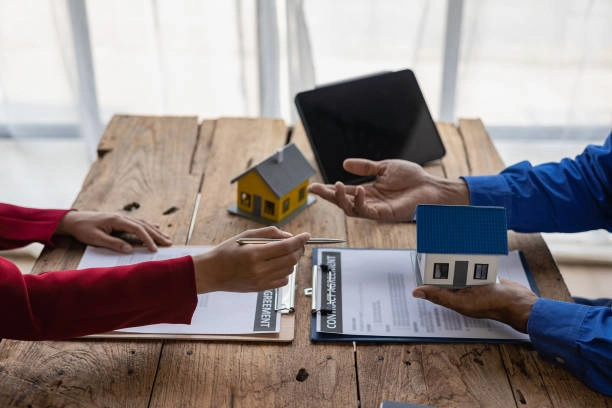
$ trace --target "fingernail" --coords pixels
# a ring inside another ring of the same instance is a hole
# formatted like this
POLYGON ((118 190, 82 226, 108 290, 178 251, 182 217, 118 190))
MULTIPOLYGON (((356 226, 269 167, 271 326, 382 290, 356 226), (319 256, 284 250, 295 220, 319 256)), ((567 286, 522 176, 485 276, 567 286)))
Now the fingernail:
POLYGON ((413 296, 417 298, 426 299, 426 296, 424 292, 422 291, 415 291, 414 293, 413 291, 413 296))
POLYGON ((126 253, 130 253, 132 252, 132 248, 129 244, 125 244, 121 247, 120 251, 126 253))

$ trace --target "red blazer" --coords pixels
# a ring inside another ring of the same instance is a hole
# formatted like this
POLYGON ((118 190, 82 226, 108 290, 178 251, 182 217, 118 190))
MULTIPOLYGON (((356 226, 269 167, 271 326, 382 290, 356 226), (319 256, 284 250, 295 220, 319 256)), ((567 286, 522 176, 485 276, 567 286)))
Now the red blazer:
MULTIPOLYGON (((22 274, 15 264, 0 256, 0 337, 26 340, 63 339, 108 331, 121 328, 159 323, 189 323, 197 303, 193 262, 191 257, 186 256, 177 259, 146 262, 134 265, 41 273, 37 275, 22 274)), ((26 208, 0 203, 0 249, 14 248, 33 242, 53 245, 52 236, 59 222, 68 210, 45 210, 26 208)))

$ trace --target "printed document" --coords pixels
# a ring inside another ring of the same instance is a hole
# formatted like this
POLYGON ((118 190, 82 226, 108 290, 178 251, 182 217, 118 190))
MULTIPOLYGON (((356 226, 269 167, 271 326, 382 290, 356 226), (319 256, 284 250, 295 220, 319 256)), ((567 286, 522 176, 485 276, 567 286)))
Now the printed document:
MULTIPOLYGON (((449 309, 412 296, 412 291, 417 285, 414 266, 415 250, 344 249, 321 248, 313 256, 313 264, 327 265, 327 272, 318 274, 322 302, 327 310, 323 313, 317 312, 317 332, 370 336, 448 338, 513 340, 528 341, 528 335, 521 333, 502 323, 487 319, 469 318, 449 309)), ((519 253, 513 250, 509 255, 500 257, 498 271, 500 277, 513 280, 530 287, 519 253)))
MULTIPOLYGON (((190 324, 159 324, 123 329, 117 331, 133 333, 176 334, 235 334, 276 333, 280 332, 280 313, 275 311, 277 302, 277 289, 255 293, 215 292, 198 295, 198 303, 190 324)), ((211 247, 185 246, 160 247, 157 252, 152 252, 144 248, 135 248, 132 254, 121 254, 110 250, 88 246, 81 260, 78 269, 97 267, 106 267, 132 264, 147 261, 170 259, 205 252, 211 247)))

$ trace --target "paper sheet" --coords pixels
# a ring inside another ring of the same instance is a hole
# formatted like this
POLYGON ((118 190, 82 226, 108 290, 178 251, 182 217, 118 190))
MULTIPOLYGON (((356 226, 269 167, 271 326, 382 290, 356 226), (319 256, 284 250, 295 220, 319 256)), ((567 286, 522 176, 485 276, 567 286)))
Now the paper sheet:
MULTIPOLYGON (((214 292, 198 295, 198 303, 193 315, 191 324, 159 324, 123 329, 119 332, 169 334, 233 334, 276 333, 280 332, 280 314, 275 311, 277 291, 272 290, 255 293, 214 292)), ((125 265, 154 260, 162 260, 200 253, 207 251, 211 247, 185 246, 162 247, 156 252, 151 252, 144 248, 136 248, 132 254, 122 254, 105 249, 88 246, 77 269, 125 265)))
MULTIPOLYGON (((415 250, 337 249, 319 249, 315 263, 328 265, 330 271, 320 283, 320 288, 325 288, 325 298, 336 312, 317 314, 317 332, 372 336, 458 338, 509 340, 529 340, 528 335, 516 331, 509 326, 489 319, 477 319, 466 317, 449 309, 412 296, 412 290, 417 286, 414 268, 415 250)), ((499 257, 498 276, 516 281, 530 287, 518 252, 514 251, 507 256, 499 257)))

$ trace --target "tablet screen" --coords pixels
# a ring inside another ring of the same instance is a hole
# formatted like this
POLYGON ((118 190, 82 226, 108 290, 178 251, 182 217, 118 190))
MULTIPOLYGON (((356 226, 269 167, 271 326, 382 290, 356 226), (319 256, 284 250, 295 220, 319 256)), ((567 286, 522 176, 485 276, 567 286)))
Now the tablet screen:
POLYGON ((324 86, 297 94, 295 100, 299 114, 307 134, 325 183, 332 183, 339 181, 349 184, 357 184, 363 182, 364 178, 348 173, 342 167, 343 160, 352 157, 380 160, 391 158, 401 158, 421 164, 440 158, 445 154, 445 150, 412 70, 403 70, 395 72, 387 72, 324 86))

